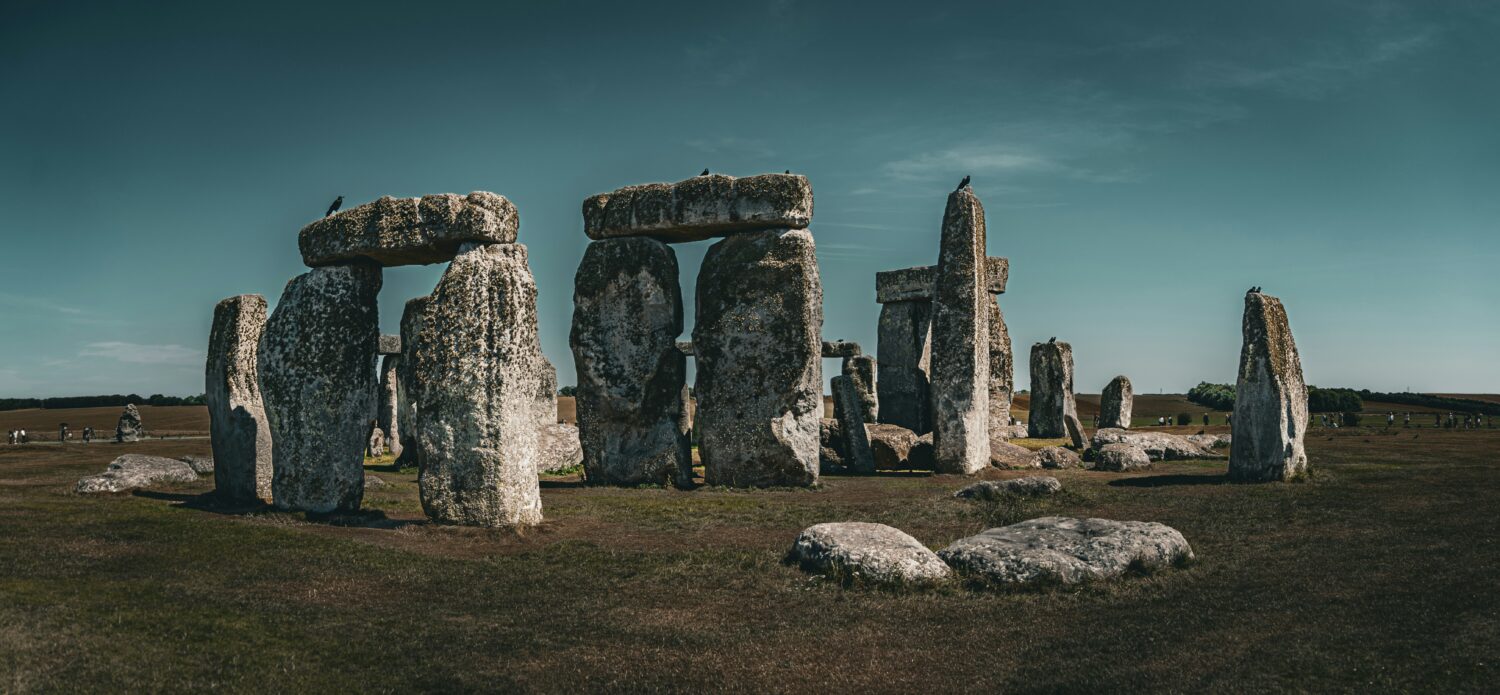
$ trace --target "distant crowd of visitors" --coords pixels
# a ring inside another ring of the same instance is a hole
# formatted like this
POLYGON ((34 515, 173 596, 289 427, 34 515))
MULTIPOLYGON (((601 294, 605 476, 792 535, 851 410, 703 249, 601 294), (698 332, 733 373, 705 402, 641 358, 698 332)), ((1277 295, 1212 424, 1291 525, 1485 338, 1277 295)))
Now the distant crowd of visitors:
MULTIPOLYGON (((23 428, 8 431, 8 443, 12 445, 27 444, 31 442, 31 435, 23 428)), ((73 439, 74 433, 66 422, 59 425, 58 442, 65 442, 73 439)), ((81 432, 81 439, 83 443, 91 443, 95 435, 93 427, 84 427, 81 432)))
MULTIPOLYGON (((1487 418, 1483 413, 1473 414, 1449 413, 1434 412, 1432 426, 1436 428, 1459 429, 1478 429, 1487 427, 1491 429, 1495 427, 1493 418, 1487 418)), ((1363 413, 1345 413, 1342 418, 1337 414, 1325 414, 1319 414, 1319 422, 1323 428, 1335 428, 1361 425, 1363 418, 1363 413)), ((1411 412, 1397 413, 1389 410, 1386 414, 1386 429, 1395 427, 1399 416, 1403 428, 1422 427, 1420 422, 1413 425, 1411 412)))

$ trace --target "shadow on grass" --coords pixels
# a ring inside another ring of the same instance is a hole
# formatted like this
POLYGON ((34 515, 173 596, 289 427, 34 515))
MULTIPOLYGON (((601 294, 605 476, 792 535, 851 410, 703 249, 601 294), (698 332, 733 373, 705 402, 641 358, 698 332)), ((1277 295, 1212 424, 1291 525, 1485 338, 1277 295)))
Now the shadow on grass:
MULTIPOLYGON (((295 512, 286 512, 262 501, 251 502, 229 501, 220 498, 214 491, 196 494, 163 492, 147 490, 135 490, 132 494, 137 497, 172 502, 178 507, 228 516, 251 516, 269 513, 297 516, 295 512)), ((307 513, 300 515, 309 523, 333 526, 384 529, 397 529, 409 526, 427 524, 426 520, 405 520, 389 518, 382 510, 367 509, 355 512, 307 513)))
POLYGON ((1124 478, 1111 481, 1107 484, 1112 487, 1132 487, 1143 488, 1177 486, 1216 485, 1229 484, 1230 480, 1226 474, 1208 474, 1204 475, 1184 474, 1169 474, 1155 476, 1124 478))

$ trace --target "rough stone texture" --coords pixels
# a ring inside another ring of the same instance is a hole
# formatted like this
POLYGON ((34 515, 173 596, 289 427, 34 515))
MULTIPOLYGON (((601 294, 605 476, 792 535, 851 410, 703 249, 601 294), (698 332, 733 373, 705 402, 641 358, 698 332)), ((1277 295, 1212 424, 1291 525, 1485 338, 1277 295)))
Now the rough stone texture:
POLYGON ((990 465, 1001 468, 1016 469, 1036 468, 1041 467, 1041 462, 1036 452, 1000 439, 991 440, 990 458, 990 465))
POLYGON ((1083 467, 1083 461, 1077 452, 1061 447, 1045 447, 1035 452, 1040 467, 1050 469, 1059 469, 1083 467))
POLYGON ((989 429, 992 439, 998 431, 1008 431, 1011 427, 1011 408, 1014 384, 1014 372, 1012 348, 1007 326, 1000 308, 993 297, 987 300, 989 319, 989 429))
POLYGON ((400 422, 401 417, 400 398, 400 369, 401 355, 397 354, 384 354, 381 359, 377 408, 377 426, 385 435, 385 446, 391 454, 399 458, 403 451, 402 437, 400 422))
POLYGON ((383 455, 386 450, 386 433, 378 426, 371 429, 366 448, 366 455, 373 457, 378 457, 383 455))
POLYGON ((400 326, 402 341, 402 353, 397 365, 398 392, 397 397, 400 444, 402 449, 396 463, 400 467, 413 467, 419 464, 419 450, 416 436, 419 407, 415 399, 417 391, 413 378, 411 366, 414 362, 416 338, 425 323, 425 312, 431 300, 431 296, 422 296, 408 300, 404 306, 400 326))
POLYGON ((368 489, 371 488, 382 488, 389 487, 390 483, 376 475, 366 473, 364 480, 364 487, 368 489))
POLYGON ((115 459, 102 474, 84 478, 78 481, 74 492, 85 494, 122 492, 163 483, 184 483, 195 482, 199 476, 188 463, 179 460, 138 454, 126 454, 115 459))
POLYGON ((1190 435, 1186 437, 1188 441, 1206 450, 1222 448, 1230 446, 1232 441, 1231 435, 1227 433, 1218 433, 1216 434, 1200 434, 1190 435))
POLYGON ((851 377, 855 384, 860 406, 860 417, 864 423, 878 423, 879 408, 876 387, 876 365, 873 357, 866 355, 853 355, 843 357, 841 369, 843 375, 851 377))
POLYGON ((691 357, 695 356, 695 350, 692 341, 676 341, 676 348, 686 356, 691 357))
POLYGON ((400 335, 382 334, 377 341, 377 353, 383 356, 390 355, 399 355, 402 351, 402 340, 400 335))
POLYGON ((824 341, 822 344, 822 356, 825 358, 848 358, 862 355, 862 350, 860 344, 850 341, 839 340, 835 341, 824 341))
POLYGON ((1113 378, 1102 391, 1098 428, 1129 429, 1133 410, 1133 387, 1128 377, 1120 375, 1113 378))
POLYGON ((842 470, 845 465, 843 451, 844 444, 841 431, 835 418, 821 418, 820 423, 820 453, 820 470, 842 470))
POLYGON ((931 432, 930 383, 929 375, 932 310, 930 303, 913 301, 884 304, 881 309, 878 329, 877 360, 878 379, 876 385, 880 405, 879 422, 902 426, 921 434, 931 432))
POLYGON ((697 384, 700 453, 709 485, 750 486, 808 486, 818 481, 819 423, 823 407, 821 358, 822 292, 812 235, 804 230, 776 230, 733 235, 709 247, 697 279, 696 318, 693 339, 697 353, 697 384))
POLYGON ((367 258, 386 267, 415 264, 430 264, 451 260, 462 244, 469 243, 511 243, 516 240, 519 222, 516 207, 501 195, 477 190, 467 195, 439 194, 413 198, 383 197, 373 202, 347 209, 311 223, 301 230, 298 241, 304 264, 314 267, 367 258))
POLYGON ((413 375, 419 406, 417 425, 421 467, 419 478, 422 506, 429 517, 441 523, 496 527, 534 525, 543 520, 538 478, 536 395, 543 378, 539 372, 535 282, 528 266, 526 248, 517 244, 463 246, 440 280, 424 313, 423 326, 417 335, 413 375))
POLYGON ((1028 424, 1029 436, 1039 438, 1055 438, 1069 436, 1067 419, 1077 420, 1077 413, 1074 398, 1074 374, 1071 344, 1059 341, 1033 344, 1030 355, 1030 372, 1031 394, 1028 424))
POLYGON ((213 457, 204 457, 188 455, 176 459, 188 464, 199 476, 215 474, 215 461, 213 457))
POLYGON ((649 238, 635 237, 591 242, 575 276, 574 310, 570 342, 577 370, 576 413, 583 445, 585 478, 590 484, 625 485, 660 484, 683 480, 682 471, 691 469, 691 445, 680 426, 686 359, 675 340, 682 330, 683 313, 675 252, 666 245, 649 238))
POLYGON ((989 338, 990 316, 987 304, 994 304, 986 291, 985 254, 986 235, 984 209, 970 188, 964 187, 950 194, 944 216, 936 280, 934 286, 931 350, 931 400, 936 465, 939 472, 971 474, 989 465, 989 338))
POLYGON ((918 438, 916 434, 910 430, 896 425, 884 424, 868 424, 863 427, 867 433, 874 456, 875 468, 879 470, 904 470, 909 468, 909 457, 912 447, 916 445, 918 438))
POLYGON ((127 404, 123 410, 117 422, 115 438, 116 443, 137 442, 145 433, 142 419, 135 404, 127 404))
POLYGON ((839 375, 831 380, 835 419, 838 423, 844 445, 844 461, 851 471, 866 474, 873 473, 876 468, 875 458, 862 416, 862 408, 860 386, 854 378, 848 375, 839 375))
MULTIPOLYGON (((934 286, 937 271, 935 266, 920 266, 911 268, 876 272, 876 286, 877 302, 882 304, 905 301, 931 301, 934 296, 934 286)), ((984 259, 985 270, 985 292, 998 295, 1005 292, 1008 278, 1008 258, 988 257, 984 259)))
POLYGON ((226 499, 240 501, 272 498, 272 436, 261 397, 257 362, 260 342, 267 322, 267 303, 261 295, 240 295, 222 300, 216 305, 209 341, 205 370, 205 399, 210 419, 216 493, 226 499))
POLYGON ((380 268, 368 262, 314 269, 289 281, 267 324, 258 355, 261 392, 272 435, 273 455, 273 502, 282 509, 317 512, 358 510, 363 494, 363 455, 376 393, 375 349, 378 332, 377 296, 383 282, 380 268))
POLYGON ((537 460, 537 469, 539 473, 552 473, 581 465, 584 458, 580 440, 580 428, 564 423, 553 423, 538 429, 537 460))
POLYGON ((1183 437, 1161 432, 1135 431, 1102 428, 1094 432, 1091 442, 1092 448, 1101 449, 1108 444, 1123 443, 1133 445, 1143 450, 1152 461, 1212 458, 1224 458, 1183 437))
POLYGON ((1093 466, 1095 470, 1108 471, 1127 471, 1151 468, 1152 461, 1143 449, 1133 444, 1125 443, 1115 443, 1106 445, 1096 450, 1094 454, 1093 466))
POLYGON ((741 232, 771 229, 800 229, 809 226, 813 213, 813 197, 810 183, 804 175, 766 174, 742 178, 712 174, 669 184, 661 183, 630 186, 586 199, 583 205, 585 233, 592 239, 599 240, 618 237, 649 236, 664 242, 689 242, 741 232))
POLYGON ((1062 484, 1057 478, 1049 476, 1028 476, 1014 479, 982 481, 964 488, 955 493, 955 497, 965 499, 981 499, 985 500, 996 499, 1008 496, 1045 496, 1061 492, 1062 484))
POLYGON ((933 436, 930 432, 918 437, 916 443, 912 445, 908 455, 908 467, 913 470, 935 470, 935 452, 933 444, 933 436))
POLYGON ((1076 414, 1070 413, 1064 418, 1065 429, 1073 447, 1078 450, 1082 450, 1087 447, 1088 441, 1081 421, 1076 414))
POLYGON ((996 584, 1011 585, 1043 583, 1068 585, 1115 578, 1130 570, 1152 570, 1164 568, 1193 559, 1194 555, 1188 543, 1178 531, 1160 523, 1060 517, 1044 517, 990 530, 956 541, 937 554, 955 570, 996 584))
POLYGON ((538 385, 533 404, 533 414, 539 428, 546 427, 558 423, 557 388, 556 367, 544 356, 539 341, 535 345, 536 350, 533 358, 538 379, 538 385))
POLYGON ((1028 425, 1024 424, 1011 425, 1000 427, 991 426, 991 435, 992 441, 998 439, 1021 439, 1028 438, 1028 425))
POLYGON ((1232 423, 1233 440, 1229 461, 1229 479, 1244 482, 1260 482, 1290 480, 1306 473, 1309 465, 1303 444, 1308 422, 1306 387, 1299 356, 1284 307, 1279 299, 1257 292, 1246 294, 1243 322, 1243 342, 1232 423))
POLYGON ((796 539, 788 555, 788 561, 799 564, 805 571, 821 573, 857 584, 893 586, 921 586, 945 581, 952 572, 934 553, 908 534, 892 527, 880 524, 860 522, 819 523, 804 530, 796 539))

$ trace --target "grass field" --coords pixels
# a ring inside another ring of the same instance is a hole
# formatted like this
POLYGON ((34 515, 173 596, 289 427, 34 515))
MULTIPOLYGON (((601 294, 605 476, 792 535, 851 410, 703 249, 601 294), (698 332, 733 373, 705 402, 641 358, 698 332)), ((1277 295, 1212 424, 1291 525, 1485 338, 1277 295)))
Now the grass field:
MULTIPOLYGON (((1138 474, 1058 471, 1068 491, 1055 500, 1019 506, 975 504, 950 498, 966 478, 916 474, 826 478, 820 491, 756 491, 587 488, 575 477, 544 479, 545 525, 522 532, 432 526, 422 521, 414 475, 374 463, 369 470, 389 484, 368 490, 365 515, 315 523, 294 514, 214 506, 210 482, 101 498, 74 496, 70 485, 122 453, 206 454, 208 440, 165 440, 123 445, 0 447, 0 691, 156 690, 307 691, 517 690, 996 691, 1272 690, 1485 691, 1497 681, 1500 617, 1495 568, 1500 566, 1500 431, 1345 431, 1308 437, 1316 473, 1308 484, 1226 485, 1223 462, 1168 463, 1138 474), (819 521, 864 520, 895 524, 935 549, 982 528, 1047 514, 1162 521, 1182 531, 1199 556, 1188 568, 1073 590, 986 593, 959 585, 914 594, 840 589, 780 563, 797 531, 819 521)), ((991 470, 983 478, 1023 475, 991 470)))

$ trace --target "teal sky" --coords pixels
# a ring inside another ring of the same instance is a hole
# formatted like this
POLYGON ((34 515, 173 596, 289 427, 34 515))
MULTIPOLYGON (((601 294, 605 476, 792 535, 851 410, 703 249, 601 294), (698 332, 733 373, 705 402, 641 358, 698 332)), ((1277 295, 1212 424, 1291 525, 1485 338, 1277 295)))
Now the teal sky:
MULTIPOLYGON (((874 271, 935 262, 944 195, 966 174, 988 209, 989 253, 1011 259, 1010 292, 1001 298, 1020 360, 1017 387, 1025 387, 1027 346, 1055 335, 1074 344, 1079 392, 1097 392, 1113 374, 1129 374, 1139 392, 1181 392, 1201 380, 1233 382, 1238 355, 1242 292, 1254 284, 1285 300, 1310 384, 1389 390, 1500 393, 1500 6, 1490 2, 1208 2, 808 3, 379 3, 104 3, 7 0, 0 16, 0 397, 199 392, 212 305, 233 293, 263 293, 272 303, 301 266, 295 234, 341 193, 351 205, 390 195, 492 190, 516 202, 538 286, 542 341, 564 384, 574 381, 568 342, 573 275, 586 243, 579 206, 586 196, 628 184, 685 179, 705 167, 735 176, 788 169, 811 177, 828 338, 853 339, 875 351, 874 271)), ((380 300, 384 331, 395 332, 403 301, 432 290, 442 266, 388 269, 380 300)), ((688 313, 704 243, 677 246, 688 313)))

